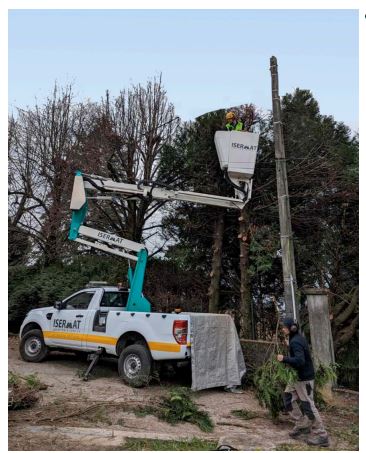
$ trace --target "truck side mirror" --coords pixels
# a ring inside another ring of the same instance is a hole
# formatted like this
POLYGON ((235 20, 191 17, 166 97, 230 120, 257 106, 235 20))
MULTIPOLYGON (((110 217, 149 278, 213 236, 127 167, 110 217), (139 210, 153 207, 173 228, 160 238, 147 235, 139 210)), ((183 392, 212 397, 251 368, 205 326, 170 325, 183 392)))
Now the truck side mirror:
POLYGON ((61 310, 62 308, 62 301, 56 301, 54 304, 54 308, 58 310, 61 310))

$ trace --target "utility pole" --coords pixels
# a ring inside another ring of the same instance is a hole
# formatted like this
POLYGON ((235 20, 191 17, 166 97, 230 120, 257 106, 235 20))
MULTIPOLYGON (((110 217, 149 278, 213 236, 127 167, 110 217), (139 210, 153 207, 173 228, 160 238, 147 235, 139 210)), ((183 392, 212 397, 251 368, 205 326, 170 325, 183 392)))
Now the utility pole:
POLYGON ((296 299, 297 288, 292 229, 288 189, 287 176, 286 160, 283 136, 283 131, 281 117, 281 106, 280 102, 277 63, 276 57, 272 56, 270 60, 270 66, 272 85, 273 126, 274 132, 277 189, 279 209, 280 232, 282 255, 282 263, 284 287, 284 295, 286 316, 290 316, 299 321, 296 299))

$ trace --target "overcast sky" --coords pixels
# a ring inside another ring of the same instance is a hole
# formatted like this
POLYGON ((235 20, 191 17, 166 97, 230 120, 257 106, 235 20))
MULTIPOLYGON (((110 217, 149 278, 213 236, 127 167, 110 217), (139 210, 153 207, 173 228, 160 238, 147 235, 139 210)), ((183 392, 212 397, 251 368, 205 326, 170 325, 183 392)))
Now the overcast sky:
POLYGON ((271 96, 269 60, 272 54, 278 58, 281 96, 297 87, 311 90, 320 104, 321 113, 333 115, 336 120, 345 122, 354 130, 358 129, 358 11, 348 10, 141 10, 11 10, 9 16, 9 109, 35 104, 35 96, 41 102, 50 91, 56 79, 60 84, 73 82, 79 99, 99 100, 108 88, 113 96, 132 83, 142 83, 161 72, 169 100, 175 104, 177 114, 187 121, 201 114, 219 108, 251 102, 263 110, 271 109, 271 96))

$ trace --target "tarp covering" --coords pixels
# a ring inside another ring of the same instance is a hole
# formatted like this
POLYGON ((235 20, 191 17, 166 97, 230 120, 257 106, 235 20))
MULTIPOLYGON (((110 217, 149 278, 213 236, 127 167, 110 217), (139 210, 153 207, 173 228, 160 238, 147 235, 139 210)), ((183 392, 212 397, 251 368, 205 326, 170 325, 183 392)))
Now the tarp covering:
POLYGON ((225 386, 234 386, 241 385, 241 379, 246 372, 246 368, 243 354, 235 325, 232 319, 229 315, 225 315, 194 313, 189 313, 191 321, 191 352, 192 374, 192 390, 199 390, 216 387, 225 386))

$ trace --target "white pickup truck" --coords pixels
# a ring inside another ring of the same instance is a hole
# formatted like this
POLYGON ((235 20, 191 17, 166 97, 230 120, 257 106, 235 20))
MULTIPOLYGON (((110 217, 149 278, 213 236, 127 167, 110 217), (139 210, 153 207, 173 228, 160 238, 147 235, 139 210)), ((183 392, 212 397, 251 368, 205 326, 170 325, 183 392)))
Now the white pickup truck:
POLYGON ((27 315, 20 329, 20 354, 25 361, 39 362, 45 359, 50 350, 68 350, 90 352, 102 351, 106 355, 118 356, 118 372, 124 382, 136 387, 143 386, 148 382, 154 361, 183 361, 190 358, 190 326, 188 314, 125 311, 129 292, 125 289, 110 286, 89 288, 78 291, 62 301, 55 302, 54 306, 31 310, 27 315))

